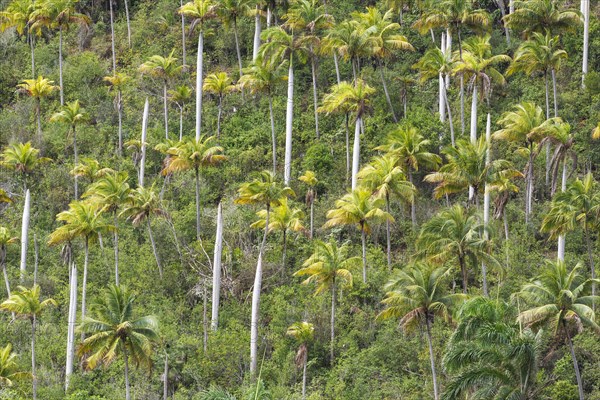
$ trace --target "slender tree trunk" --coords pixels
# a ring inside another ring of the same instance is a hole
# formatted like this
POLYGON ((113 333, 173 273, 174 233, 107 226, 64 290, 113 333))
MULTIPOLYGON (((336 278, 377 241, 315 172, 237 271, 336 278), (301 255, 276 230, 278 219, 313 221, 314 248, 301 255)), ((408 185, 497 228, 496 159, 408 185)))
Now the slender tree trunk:
POLYGON ((357 175, 359 170, 360 156, 360 134, 362 118, 357 116, 355 124, 355 132, 353 148, 352 163, 352 187, 351 185, 352 190, 355 190, 357 186, 357 175))
POLYGON ((338 86, 341 82, 341 77, 339 68, 339 64, 337 56, 337 54, 334 50, 333 56, 335 69, 336 73, 336 78, 338 86))
POLYGON ((350 143, 349 138, 350 134, 349 123, 349 115, 347 112, 345 115, 345 134, 346 156, 346 182, 347 182, 350 176, 351 165, 350 156, 350 143))
POLYGON ((138 182, 138 186, 143 187, 144 185, 145 166, 146 150, 146 145, 147 131, 149 112, 149 102, 147 97, 146 97, 143 114, 142 126, 141 145, 141 154, 139 172, 138 182))
POLYGON ((165 354, 165 363, 163 375, 164 376, 163 387, 163 400, 168 400, 168 373, 169 369, 168 364, 168 356, 169 355, 165 354))
POLYGON ((451 138, 451 142, 452 146, 455 146, 455 136, 453 123, 453 119, 451 110, 447 95, 447 90, 444 86, 443 90, 444 102, 446 106, 446 110, 448 114, 448 118, 450 129, 451 138))
POLYGON ((43 138, 41 120, 41 99, 38 97, 36 97, 36 118, 37 132, 38 138, 40 145, 41 146, 43 138))
POLYGON ((31 354, 32 370, 33 392, 33 399, 36 400, 37 398, 37 387, 38 381, 36 373, 36 360, 35 345, 36 323, 36 318, 35 313, 31 318, 31 354))
POLYGON ((509 0, 509 14, 510 14, 514 13, 515 9, 514 4, 514 0, 509 0))
POLYGON ((583 47, 582 73, 582 87, 585 87, 585 79, 588 72, 589 45, 589 37, 590 15, 590 4, 589 0, 581 0, 581 7, 583 11, 584 22, 583 47))
POLYGON ((68 390, 71 376, 73 372, 73 364, 75 348, 74 340, 76 320, 77 298, 77 270, 74 264, 70 264, 70 296, 68 318, 67 350, 65 372, 65 394, 68 390))
POLYGON ((31 198, 29 189, 26 189, 25 194, 25 199, 22 219, 21 236, 21 243, 20 266, 20 282, 24 282, 23 281, 25 277, 26 267, 27 254, 28 240, 28 234, 30 219, 30 212, 31 198))
POLYGON ((197 62, 196 83, 196 128, 195 126, 196 141, 200 140, 201 132, 202 104, 203 66, 203 32, 201 29, 199 33, 198 46, 197 62))
POLYGON ((583 385, 581 375, 573 345, 571 337, 565 322, 563 320, 562 324, 566 334, 569 347, 573 362, 574 369, 575 371, 578 388, 579 400, 584 400, 584 396, 583 385))
POLYGON ((62 107, 64 104, 64 99, 63 76, 63 57, 62 53, 63 41, 63 37, 62 26, 60 26, 59 29, 59 79, 60 99, 60 103, 62 107))
POLYGON ((315 57, 314 54, 311 58, 312 85, 313 91, 313 105, 314 109, 315 127, 316 137, 318 141, 320 138, 319 125, 317 107, 318 109, 318 103, 317 80, 317 75, 316 68, 317 70, 315 57))
MULTIPOLYGON (((490 194, 488 190, 488 186, 486 182, 484 196, 484 208, 483 215, 485 230, 484 237, 487 241, 488 238, 489 221, 490 209, 490 194)), ((486 142, 488 143, 488 147, 486 153, 486 166, 489 167, 491 160, 491 149, 489 145, 491 138, 491 115, 489 112, 487 115, 486 128, 486 142)), ((487 267, 484 261, 481 265, 482 272, 483 292, 485 297, 489 296, 488 290, 487 277, 487 267)))
MULTIPOLYGON (((416 201, 413 200, 413 202, 411 202, 411 218, 413 229, 417 226, 416 211, 416 201)), ((414 187, 412 169, 413 168, 409 167, 407 168, 408 170, 409 181, 414 187)))
POLYGON ((272 15, 272 11, 270 7, 268 5, 267 10, 266 23, 267 29, 271 27, 272 15))
POLYGON ((277 143, 275 127, 273 108, 272 96, 269 92, 269 104, 270 120, 271 130, 272 150, 273 170, 273 174, 276 175, 277 160, 277 156, 276 152, 277 148, 277 143))
POLYGON ((199 242, 200 238, 200 216, 201 218, 200 209, 200 191, 199 172, 199 168, 197 165, 195 168, 195 189, 196 211, 196 237, 199 242))
POLYGON ((285 148, 284 171, 284 184, 288 185, 290 180, 291 174, 292 151, 293 107, 294 85, 294 80, 293 59, 291 56, 288 73, 287 103, 286 114, 286 133, 285 148))
POLYGON ((126 384, 126 400, 130 400, 131 398, 130 390, 129 373, 128 354, 125 346, 123 346, 124 364, 125 386, 126 384))
POLYGON ((218 107, 217 126, 217 140, 220 140, 221 123, 222 113, 222 106, 223 96, 221 95, 219 95, 218 103, 218 107))
POLYGON ((426 318, 426 326, 428 345, 429 352, 430 358, 430 363, 432 375, 433 384, 434 392, 434 400, 438 400, 439 396, 438 394, 437 379, 436 371, 435 366, 435 361, 432 342, 431 329, 430 322, 427 315, 426 318))
MULTIPOLYGON (((88 266, 89 258, 89 239, 86 235, 84 245, 84 269, 82 285, 82 296, 81 321, 85 320, 86 310, 86 306, 87 284, 88 266)), ((85 337, 85 333, 81 333, 81 341, 83 341, 85 337)))
POLYGON ((286 265, 287 241, 287 231, 285 228, 283 231, 283 239, 282 258, 282 268, 284 272, 285 270, 286 265))
MULTIPOLYGON (((506 15, 505 5, 504 0, 496 0, 496 2, 501 13, 502 21, 504 21, 504 18, 506 15)), ((507 45, 511 46, 510 45, 511 43, 510 36, 510 32, 508 26, 503 22, 503 25, 505 33, 507 45)), ((508 0, 511 1, 513 0, 508 0)))
MULTIPOLYGON (((77 167, 78 163, 78 153, 77 142, 76 129, 74 124, 72 127, 73 140, 74 162, 75 167, 77 167)), ((78 177, 76 173, 74 176, 74 188, 75 199, 76 201, 79 197, 78 192, 78 177)))
POLYGON ((146 218, 147 222, 147 226, 148 234, 150 239, 153 252, 159 271, 159 275, 162 280, 163 275, 163 271, 161 263, 159 257, 154 239, 152 232, 151 225, 150 217, 149 216, 146 218))
POLYGON ((532 154, 530 155, 529 170, 528 178, 529 184, 529 190, 527 196, 527 203, 528 205, 526 215, 526 223, 530 222, 529 221, 529 218, 532 214, 533 199, 534 185, 534 176, 533 165, 534 159, 533 161, 533 156, 532 154))
POLYGON ((117 103, 118 125, 118 145, 117 154, 120 158, 122 155, 123 140, 122 119, 122 94, 120 88, 117 93, 117 103))
POLYGON ((260 46, 261 24, 260 11, 260 7, 258 3, 257 3, 255 11, 255 28, 253 44, 253 56, 252 60, 255 61, 258 56, 258 54, 260 46))
POLYGON ((336 286, 335 275, 332 282, 331 304, 330 327, 330 333, 331 337, 330 342, 330 365, 333 365, 334 357, 335 332, 335 316, 336 304, 337 290, 336 286))
POLYGON ((260 298, 262 283, 262 267, 264 248, 265 248, 268 231, 269 221, 270 205, 267 205, 266 210, 267 212, 265 220, 265 229, 259 252, 253 290, 252 299, 251 324, 250 368, 251 375, 255 375, 257 366, 257 353, 258 331, 258 323, 260 302, 260 298))
POLYGON ((129 11, 128 2, 127 0, 124 0, 125 11, 126 17, 127 30, 128 42, 128 47, 130 48, 132 47, 131 42, 131 28, 129 11))
POLYGON ((168 100, 167 85, 167 81, 165 80, 163 84, 163 101, 164 117, 165 135, 165 139, 169 140, 168 119, 168 100))
POLYGON ((213 273, 212 298, 211 327, 213 331, 216 331, 218 327, 218 321, 220 297, 221 273, 222 249, 223 223, 222 206, 222 202, 220 201, 217 208, 217 219, 216 226, 215 243, 213 261, 213 273))
MULTIPOLYGON (((559 235, 558 242, 558 246, 557 257, 559 261, 564 261, 566 239, 565 234, 561 234, 563 235, 559 235)), ((565 159, 563 162, 562 175, 561 188, 561 192, 564 192, 566 190, 567 170, 567 163, 565 159)), ((588 250, 589 252, 589 247, 588 250)))
MULTIPOLYGON (((182 13, 181 17, 181 21, 182 41, 182 64, 184 68, 185 69, 187 65, 186 58, 186 44, 185 23, 185 17, 182 13)), ((183 7, 183 0, 180 0, 180 7, 183 7)))
POLYGON ((35 59, 34 46, 35 48, 34 41, 34 37, 29 31, 28 34, 27 34, 30 46, 31 62, 32 79, 36 80, 35 67, 35 59))
POLYGON ((116 75, 116 60, 115 43, 114 22, 113 6, 112 1, 114 0, 109 0, 110 25, 111 31, 111 41, 112 59, 113 75, 116 75))
POLYGON ((379 60, 379 64, 380 76, 382 81, 382 85, 383 87, 386 100, 390 109, 391 114, 395 123, 397 123, 398 122, 390 97, 388 90, 387 85, 385 78, 384 69, 385 68, 382 62, 380 61, 379 60))
POLYGON ((461 74, 459 79, 460 85, 460 99, 461 119, 461 131, 463 135, 465 131, 465 117, 464 96, 464 75, 461 74))
POLYGON ((503 214, 503 218, 504 232, 506 241, 510 240, 509 239, 509 232, 508 219, 505 211, 503 214))
POLYGON ((308 350, 304 353, 303 362, 303 370, 302 389, 302 400, 306 400, 306 390, 307 370, 307 359, 308 353, 307 355, 308 350))
POLYGON ((474 82, 473 85, 472 99, 471 110, 471 116, 470 135, 470 139, 472 143, 476 143, 477 139, 477 126, 478 98, 477 100, 478 93, 477 82, 474 82))
MULTIPOLYGON (((391 260, 391 241, 390 222, 389 218, 386 218, 386 230, 387 258, 387 262, 388 268, 390 271, 392 267, 391 260)), ((390 202, 389 195, 386 195, 386 212, 391 215, 390 212, 390 202)))
POLYGON ((179 125, 179 141, 182 141, 183 137, 183 118, 184 108, 183 104, 180 108, 179 125))
POLYGON ((1 249, 0 250, 0 260, 2 267, 5 284, 6 290, 6 298, 9 298, 11 294, 9 278, 8 277, 6 266, 6 246, 3 245, 1 249))
POLYGON ((363 279, 363 283, 366 283, 367 277, 367 269, 366 248, 366 234, 365 230, 364 223, 361 223, 361 232, 362 254, 362 259, 363 273, 362 271, 363 279))
POLYGON ((310 202, 310 239, 313 239, 314 233, 314 198, 312 198, 310 202))
POLYGON ((552 69, 551 71, 553 87, 553 95, 554 113, 554 117, 558 117, 558 98, 557 94, 556 77, 556 73, 555 69, 552 69))
POLYGON ((38 269, 39 253, 39 248, 37 239, 37 235, 34 232, 34 266, 33 285, 37 284, 38 269))
POLYGON ((240 78, 243 74, 243 66, 239 42, 237 24, 237 19, 234 18, 233 23, 234 36, 236 48, 236 52, 238 61, 239 76, 240 78))
POLYGON ((115 283, 118 287, 119 285, 119 253, 118 230, 118 216, 116 212, 113 213, 114 227, 113 239, 114 241, 113 245, 114 247, 115 273, 115 283))
MULTIPOLYGON (((596 279, 595 266, 593 256, 593 251, 590 234, 589 230, 586 223, 586 225, 584 231, 588 256, 589 259, 591 275, 592 279, 596 279)), ((596 290, 596 285, 595 283, 596 282, 592 283, 592 296, 595 296, 596 290)), ((595 309, 595 305, 594 303, 594 307, 595 309)))
POLYGON ((465 263, 465 259, 461 256, 459 256, 459 262, 461 270, 463 282, 462 287, 463 285, 463 292, 466 296, 468 289, 468 276, 466 267, 465 263))
POLYGON ((208 335, 208 329, 207 306, 207 280, 203 278, 203 351, 205 355, 207 353, 208 335))

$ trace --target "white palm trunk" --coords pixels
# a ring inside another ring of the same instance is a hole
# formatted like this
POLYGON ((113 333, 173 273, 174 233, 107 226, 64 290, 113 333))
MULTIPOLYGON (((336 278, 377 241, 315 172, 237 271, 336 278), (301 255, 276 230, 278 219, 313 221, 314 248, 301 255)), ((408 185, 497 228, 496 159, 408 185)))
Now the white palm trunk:
POLYGON ((140 162, 138 182, 138 186, 143 187, 144 185, 145 164, 146 152, 146 145, 147 129, 149 113, 149 103, 148 98, 146 98, 144 107, 142 123, 141 149, 141 157, 140 162))
MULTIPOLYGON (((444 47, 444 51, 446 55, 451 55, 452 53, 452 39, 451 34, 449 29, 447 29, 446 32, 446 43, 444 47)), ((449 89, 450 83, 450 75, 446 73, 445 79, 446 89, 449 89)))
POLYGON ((164 117, 165 135, 165 139, 169 139, 168 117, 168 93, 167 82, 166 79, 163 85, 163 105, 164 117))
POLYGON ((131 28, 129 10, 128 1, 126 0, 124 0, 125 11, 126 15, 127 32, 128 40, 128 47, 131 48, 131 28))
MULTIPOLYGON (((563 261, 565 256, 565 251, 566 239, 564 233, 558 237, 558 249, 557 256, 558 260, 563 261)), ((564 192, 566 190, 567 172, 567 163, 565 159, 563 162, 562 175, 561 188, 561 192, 564 192)))
MULTIPOLYGON (((488 239, 487 229, 489 225, 490 205, 490 194, 488 190, 488 186, 486 182, 485 188, 484 199, 484 210, 483 214, 484 224, 486 230, 484 234, 485 239, 488 239)), ((486 142, 488 143, 488 147, 486 153, 486 165, 490 166, 489 165, 491 161, 491 149, 490 145, 491 141, 491 117, 490 113, 487 114, 486 131, 486 142)), ((483 290, 484 296, 488 297, 487 270, 485 262, 482 262, 482 272, 483 290)))
MULTIPOLYGON (((438 109, 440 117, 440 122, 445 123, 445 105, 444 100, 445 102, 444 91, 445 83, 444 78, 442 73, 440 71, 438 79, 438 84, 439 98, 438 109)), ((441 45, 440 47, 443 52, 446 45, 445 33, 441 33, 441 45)))
POLYGON ((212 302, 211 325, 212 330, 216 331, 218 326, 218 319, 220 296, 221 272, 222 250, 223 223, 222 206, 222 202, 219 202, 217 210, 217 218, 214 253, 213 260, 213 273, 212 296, 212 302))
MULTIPOLYGON (((477 90, 477 85, 475 81, 473 84, 472 102, 471 109, 471 118, 470 137, 471 143, 475 144, 477 140, 477 90)), ((469 200, 473 199, 475 195, 474 188, 470 186, 469 189, 469 200)))
POLYGON ((74 339, 76 321, 77 299, 77 270, 74 264, 71 265, 70 288, 70 295, 68 317, 67 351, 66 356, 65 379, 65 392, 67 392, 69 385, 71 376, 73 372, 73 363, 75 350, 74 339))
POLYGON ((353 146, 352 165, 351 186, 352 190, 355 190, 357 186, 357 176, 359 168, 360 156, 360 137, 362 118, 358 117, 355 123, 355 133, 353 146))
POLYGON ((62 54, 63 40, 62 27, 60 27, 59 30, 59 79, 60 99, 60 103, 62 107, 64 104, 64 99, 63 78, 63 58, 62 54))
POLYGON ((258 55, 260 44, 261 27, 260 8, 258 4, 257 3, 255 13, 256 11, 255 18, 255 26, 253 46, 253 56, 252 60, 255 61, 258 55))
POLYGON ((294 75, 292 58, 290 58, 290 62, 288 76, 287 101, 286 116, 286 133, 285 144, 284 167, 284 184, 288 186, 291 176, 292 141, 293 106, 294 86, 294 75))
POLYGON ((514 0, 509 0, 509 14, 510 14, 514 13, 515 9, 514 4, 514 0))
POLYGON ((112 0, 109 0, 110 25, 111 31, 111 41, 112 59, 113 75, 117 74, 116 73, 116 59, 115 44, 114 23, 114 18, 113 11, 112 0))
POLYGON ((583 54, 582 71, 582 87, 586 86, 585 85, 585 78, 588 71, 589 44, 589 42, 590 4, 589 0, 581 0, 581 10, 583 14, 584 20, 583 54))
MULTIPOLYGON (((185 23, 185 17, 182 13, 181 16, 181 21, 182 41, 182 64, 184 68, 185 68, 187 64, 186 59, 186 44, 185 23)), ((180 0, 180 7, 183 7, 183 0, 180 0)))
POLYGON ((24 279, 26 268, 27 251, 28 243, 28 232, 30 220, 30 214, 31 198, 29 189, 27 189, 25 195, 25 200, 22 219, 21 236, 21 246, 20 269, 20 277, 21 283, 24 279))
POLYGON ((200 140, 201 132, 202 104, 202 97, 203 67, 203 34, 202 29, 199 33, 198 46, 197 62, 196 83, 196 125, 195 129, 196 141, 200 140))
POLYGON ((257 368, 257 354, 258 332, 258 324, 260 300, 260 296, 262 284, 262 271, 263 255, 268 232, 269 220, 269 215, 270 211, 268 206, 267 208, 267 214, 265 220, 265 230, 259 252, 252 296, 251 324, 250 363, 250 373, 254 375, 257 368))

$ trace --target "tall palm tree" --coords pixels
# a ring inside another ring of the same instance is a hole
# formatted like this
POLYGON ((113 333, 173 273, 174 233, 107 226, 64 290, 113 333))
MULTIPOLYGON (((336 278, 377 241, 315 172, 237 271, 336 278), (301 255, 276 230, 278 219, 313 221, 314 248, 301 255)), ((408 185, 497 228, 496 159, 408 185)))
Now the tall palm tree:
POLYGON ((316 138, 320 139, 320 133, 318 119, 317 68, 318 56, 321 51, 321 39, 325 31, 333 25, 333 17, 325 12, 325 7, 317 0, 296 0, 291 3, 287 13, 282 17, 286 20, 285 26, 289 27, 292 31, 299 35, 301 40, 307 42, 308 54, 311 65, 312 78, 313 100, 316 138))
POLYGON ((21 175, 23 183, 24 193, 28 190, 28 181, 31 176, 36 170, 39 167, 50 160, 49 158, 41 157, 39 155, 40 150, 32 146, 31 142, 25 143, 17 143, 8 145, 1 154, 2 156, 2 161, 0 162, 0 166, 14 171, 21 175))
POLYGON ((355 133, 353 146, 352 165, 352 190, 357 189, 357 183, 360 159, 360 136, 365 117, 371 110, 371 96, 375 93, 375 89, 366 84, 362 79, 358 79, 354 84, 343 82, 338 85, 332 86, 330 93, 326 94, 323 99, 323 103, 321 110, 329 114, 341 108, 345 109, 354 114, 355 120, 355 133))
POLYGON ((317 188, 318 180, 315 173, 313 171, 307 170, 303 175, 299 177, 299 180, 305 184, 308 187, 305 198, 306 202, 310 209, 310 225, 309 238, 312 239, 314 234, 314 203, 317 197, 317 188))
POLYGON ((284 185, 289 184, 291 176, 292 148, 293 113, 294 95, 294 66, 305 61, 307 56, 307 50, 306 42, 299 37, 295 36, 293 32, 289 33, 282 27, 275 27, 266 30, 260 35, 265 42, 260 49, 260 53, 265 60, 269 59, 271 63, 287 63, 288 67, 288 74, 287 78, 288 84, 287 90, 286 123, 284 166, 284 185))
POLYGON ((463 398, 467 392, 476 398, 533 400, 539 398, 545 385, 539 383, 538 367, 542 354, 542 330, 535 334, 528 328, 522 330, 514 318, 513 311, 505 302, 480 297, 476 297, 463 304, 458 313, 459 323, 449 340, 442 362, 443 367, 451 376, 442 395, 442 399, 454 399, 463 398))
MULTIPOLYGON (((63 109, 63 110, 52 115, 50 119, 51 122, 58 122, 63 123, 69 126, 73 139, 74 166, 78 165, 78 157, 77 142, 76 129, 77 125, 83 122, 87 119, 87 115, 84 109, 80 107, 79 99, 68 103, 63 109)), ((78 188, 77 175, 74 176, 74 189, 75 199, 78 199, 79 195, 78 188)))
POLYGON ((37 400, 37 386, 36 363, 35 340, 37 321, 48 307, 52 305, 57 306, 56 300, 49 298, 42 301, 40 298, 41 290, 39 285, 35 284, 30 289, 22 286, 18 287, 16 292, 10 295, 9 298, 0 304, 0 308, 18 315, 29 320, 31 324, 31 356, 32 368, 31 373, 33 380, 33 399, 37 400))
POLYGON ((89 245, 98 240, 101 234, 111 231, 114 227, 106 223, 101 209, 97 203, 86 201, 74 201, 69 204, 69 209, 60 213, 56 216, 56 220, 65 223, 53 231, 48 238, 48 245, 66 244, 76 238, 83 238, 84 246, 84 269, 82 287, 82 302, 81 315, 82 319, 85 317, 86 311, 87 280, 89 259, 89 245))
POLYGON ((276 174, 277 160, 277 144, 275 126, 275 122, 273 110, 273 96, 274 90, 278 82, 284 80, 281 71, 281 64, 265 59, 259 54, 250 66, 244 70, 244 75, 241 76, 238 85, 243 89, 248 88, 252 94, 264 93, 268 96, 271 133, 273 168, 273 174, 276 174))
POLYGON ((218 99, 217 133, 217 140, 221 139, 220 138, 222 113, 223 109, 223 100, 226 94, 230 93, 236 90, 237 86, 232 84, 231 77, 225 72, 219 72, 208 75, 205 79, 203 87, 203 90, 209 93, 216 95, 218 99))
POLYGON ((0 347, 0 387, 9 387, 13 385, 13 381, 17 381, 24 378, 28 376, 29 374, 19 371, 19 367, 16 359, 17 355, 12 351, 12 347, 11 343, 7 343, 5 347, 0 347))
POLYGON ((168 91, 169 98, 172 102, 176 104, 179 109, 180 114, 179 123, 179 141, 183 141, 183 121, 185 109, 186 104, 190 101, 192 93, 192 89, 185 85, 179 85, 176 89, 168 91))
POLYGON ((299 347, 295 359, 296 365, 303 368, 302 391, 302 399, 306 400, 306 384, 308 353, 308 347, 314 336, 314 328, 313 324, 305 321, 292 324, 287 330, 286 335, 290 336, 294 338, 299 347))
POLYGON ((553 0, 513 0, 514 4, 515 10, 504 18, 506 24, 512 29, 522 32, 524 36, 528 38, 535 32, 555 35, 567 32, 574 32, 582 22, 581 16, 576 10, 561 10, 557 1, 553 0))
POLYGON ((27 79, 18 85, 18 91, 27 95, 33 98, 35 102, 35 115, 37 126, 38 141, 41 143, 42 139, 41 110, 41 100, 52 95, 52 94, 58 87, 52 84, 55 82, 45 78, 40 75, 37 79, 27 79))
POLYGON ((200 240, 200 171, 206 168, 219 165, 227 159, 222 153, 224 148, 213 145, 215 138, 214 136, 201 136, 198 140, 189 138, 181 142, 167 151, 168 155, 166 160, 166 164, 163 170, 163 174, 193 170, 195 175, 196 216, 196 228, 197 240, 200 240))
POLYGON ((152 56, 147 61, 140 65, 138 69, 142 74, 146 74, 161 79, 163 82, 163 103, 164 117, 165 137, 169 139, 168 130, 168 86, 170 81, 180 73, 182 66, 177 64, 177 58, 173 56, 175 49, 173 49, 167 58, 157 55, 152 56))
POLYGON ((216 6, 212 0, 193 0, 180 7, 178 12, 183 15, 193 19, 192 27, 197 27, 199 32, 198 43, 197 61, 196 82, 196 117, 195 130, 196 140, 199 140, 201 135, 202 96, 203 70, 204 33, 207 27, 208 22, 216 17, 216 6))
MULTIPOLYGON (((387 213, 391 215, 390 202, 392 195, 398 196, 402 201, 409 204, 413 203, 416 190, 413 184, 407 181, 404 172, 400 166, 398 157, 391 152, 382 156, 374 157, 371 162, 367 165, 359 172, 358 177, 362 186, 372 191, 374 197, 385 199, 385 209, 387 213)), ((391 268, 391 244, 390 219, 386 219, 387 258, 388 268, 391 268)))
POLYGON ((595 321, 595 314, 591 306, 600 299, 599 297, 590 294, 590 287, 597 281, 593 279, 586 279, 580 272, 582 265, 578 263, 571 271, 567 270, 566 264, 562 261, 555 262, 549 262, 536 278, 532 282, 525 285, 518 294, 529 304, 531 308, 520 313, 518 320, 525 325, 534 327, 547 324, 553 327, 555 336, 561 331, 565 334, 570 351, 577 380, 580 400, 584 400, 583 384, 571 337, 572 324, 576 326, 578 330, 588 327, 600 334, 600 327, 595 321))
POLYGON ((111 76, 106 76, 102 79, 109 84, 109 92, 114 93, 114 99, 113 103, 118 115, 118 135, 117 154, 120 158, 122 154, 123 140, 123 131, 122 127, 123 111, 122 90, 125 85, 130 78, 126 75, 118 72, 111 76))
POLYGON ((10 297, 11 293, 10 288, 10 284, 6 267, 6 256, 7 246, 18 242, 18 238, 12 236, 8 228, 0 225, 0 264, 2 268, 5 285, 6 289, 7 297, 10 297))
POLYGON ((260 296, 262 284, 262 270, 263 256, 268 232, 269 222, 269 215, 272 207, 280 206, 282 198, 290 197, 294 195, 293 189, 287 187, 283 187, 275 180, 275 175, 268 171, 262 171, 259 176, 250 182, 242 184, 238 190, 238 196, 235 200, 235 204, 250 205, 260 205, 265 207, 266 213, 264 234, 262 240, 259 251, 252 296, 251 329, 250 358, 250 370, 252 374, 256 374, 257 360, 258 324, 260 301, 260 296))
POLYGON ((0 12, 0 32, 4 32, 6 29, 14 27, 19 36, 25 36, 26 40, 30 47, 31 67, 31 74, 33 80, 36 75, 35 66, 34 41, 34 35, 37 34, 33 30, 30 23, 31 17, 35 9, 35 3, 30 0, 12 0, 3 11, 0 12))
MULTIPOLYGON (((486 229, 479 215, 464 209, 461 205, 457 204, 452 207, 441 211, 422 226, 417 242, 418 256, 427 258, 433 261, 457 263, 461 270, 463 293, 466 294, 468 289, 468 263, 475 267, 483 260, 487 266, 500 267, 499 263, 491 254, 492 243, 486 234, 486 229)), ((487 293, 486 279, 484 275, 484 293, 487 293)))
POLYGON ((158 340, 158 320, 155 316, 134 317, 133 306, 136 297, 122 287, 111 285, 107 291, 91 305, 91 317, 85 317, 78 328, 79 332, 91 335, 84 340, 78 351, 80 355, 86 356, 84 364, 87 370, 93 369, 102 364, 106 366, 110 365, 119 355, 123 355, 126 392, 126 399, 131 400, 129 376, 129 359, 133 361, 136 366, 142 366, 150 371, 152 364, 152 358, 153 343, 158 340))
POLYGON ((346 287, 351 287, 353 282, 353 277, 350 269, 357 259, 356 257, 348 258, 348 253, 350 249, 348 244, 343 244, 340 246, 333 240, 327 243, 317 239, 314 243, 314 250, 311 256, 303 263, 302 268, 295 273, 294 276, 309 276, 302 284, 316 283, 315 296, 327 291, 331 291, 331 304, 330 327, 331 338, 330 345, 330 362, 333 363, 334 355, 335 331, 335 312, 337 301, 337 293, 338 289, 346 287))
MULTIPOLYGON (((425 168, 436 169, 442 162, 441 158, 436 154, 430 152, 426 149, 431 143, 431 141, 423 137, 417 128, 410 126, 405 128, 397 128, 390 132, 387 136, 385 144, 374 148, 377 150, 389 152, 397 156, 399 164, 408 176, 409 182, 414 185, 414 172, 418 172, 420 168, 425 168)), ((411 216, 413 227, 416 227, 416 201, 411 202, 411 216)))
POLYGON ((150 187, 138 187, 130 192, 128 201, 119 215, 125 216, 135 225, 139 225, 145 221, 147 228, 153 251, 154 256, 159 270, 159 274, 162 279, 163 272, 162 267, 152 232, 151 225, 151 221, 152 217, 167 217, 167 213, 164 209, 153 185, 150 187))
POLYGON ((369 33, 357 20, 352 19, 341 22, 330 29, 328 34, 324 41, 323 45, 326 52, 330 52, 339 55, 345 61, 350 63, 352 68, 354 82, 359 78, 361 67, 361 59, 369 57, 371 53, 371 41, 369 33))
POLYGON ((98 202, 104 212, 112 214, 114 227, 113 238, 115 269, 115 284, 119 286, 119 260, 118 221, 119 213, 122 208, 128 201, 131 190, 128 183, 128 175, 126 171, 113 172, 107 174, 90 186, 83 195, 84 198, 89 198, 91 201, 98 202))
POLYGON ((431 326, 436 316, 447 320, 451 314, 451 310, 456 302, 465 297, 459 294, 447 294, 444 289, 444 284, 448 278, 450 269, 443 267, 438 267, 428 264, 421 263, 406 267, 406 269, 397 271, 385 286, 386 296, 383 302, 387 307, 376 317, 380 319, 399 318, 401 327, 406 331, 424 327, 427 336, 435 400, 439 399, 437 378, 431 333, 431 326))
MULTIPOLYGON (((269 224, 268 228, 269 232, 274 231, 281 231, 283 239, 282 246, 282 267, 284 270, 286 265, 287 245, 287 235, 288 231, 295 232, 301 232, 305 230, 305 228, 303 224, 304 214, 299 208, 291 208, 288 203, 288 199, 284 197, 280 200, 280 204, 272 208, 269 217, 269 224)), ((261 210, 256 213, 259 218, 260 219, 251 225, 252 228, 265 228, 267 210, 261 210)))
POLYGON ((362 272, 363 282, 366 283, 367 277, 366 237, 371 231, 371 226, 386 220, 394 221, 393 217, 387 212, 381 209, 385 202, 382 198, 374 198, 371 191, 360 187, 345 195, 335 203, 335 208, 328 211, 326 215, 328 219, 323 228, 329 228, 342 225, 353 225, 361 232, 362 252, 362 272))
POLYGON ((238 34, 238 23, 240 19, 250 14, 251 8, 250 9, 251 0, 220 0, 218 5, 217 12, 225 26, 228 27, 232 26, 235 40, 236 52, 239 70, 239 76, 241 77, 243 73, 242 71, 243 67, 238 34))

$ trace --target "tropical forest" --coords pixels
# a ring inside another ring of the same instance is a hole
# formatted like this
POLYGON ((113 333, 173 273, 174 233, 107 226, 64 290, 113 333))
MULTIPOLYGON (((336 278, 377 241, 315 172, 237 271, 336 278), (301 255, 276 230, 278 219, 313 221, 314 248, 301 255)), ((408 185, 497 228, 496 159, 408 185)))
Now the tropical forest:
POLYGON ((600 0, 0 0, 0 400, 600 400, 600 181, 600 0))

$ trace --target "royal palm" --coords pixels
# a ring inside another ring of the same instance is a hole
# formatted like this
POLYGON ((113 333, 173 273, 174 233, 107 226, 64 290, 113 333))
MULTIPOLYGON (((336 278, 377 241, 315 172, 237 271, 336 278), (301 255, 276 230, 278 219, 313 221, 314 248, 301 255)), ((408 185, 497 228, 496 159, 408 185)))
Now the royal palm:
POLYGON ((222 114, 223 110, 223 100, 226 95, 234 91, 237 87, 233 84, 230 76, 225 72, 219 72, 210 74, 205 78, 203 88, 205 92, 217 95, 218 103, 217 130, 217 140, 220 140, 222 114))
POLYGON ((53 93, 58 87, 52 84, 55 82, 43 77, 41 75, 36 79, 29 79, 25 80, 20 84, 18 86, 18 91, 27 95, 33 98, 35 102, 35 115, 37 127, 38 140, 41 144, 42 138, 41 111, 41 100, 52 95, 53 93))
POLYGON ((298 350, 295 357, 296 365, 303 369, 302 388, 302 399, 306 399, 306 377, 308 357, 308 347, 314 336, 314 324, 303 321, 292 324, 287 330, 286 335, 294 338, 298 346, 298 350))

